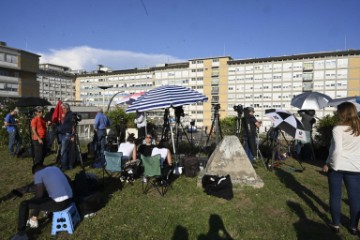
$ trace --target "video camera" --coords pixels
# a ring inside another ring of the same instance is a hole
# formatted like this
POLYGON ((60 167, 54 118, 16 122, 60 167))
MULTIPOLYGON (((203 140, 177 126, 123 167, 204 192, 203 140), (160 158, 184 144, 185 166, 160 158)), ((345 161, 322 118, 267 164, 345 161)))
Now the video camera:
POLYGON ((184 117, 185 116, 184 111, 182 106, 177 107, 173 108, 175 109, 175 115, 177 118, 182 117, 184 117))
POLYGON ((219 110, 220 108, 220 104, 218 103, 214 103, 216 104, 212 104, 212 105, 214 109, 215 110, 219 110))
POLYGON ((75 123, 77 123, 81 121, 82 120, 82 116, 80 114, 73 112, 72 117, 72 121, 75 123))
POLYGON ((234 111, 238 112, 240 115, 243 113, 244 109, 242 105, 240 104, 236 105, 233 106, 234 111))

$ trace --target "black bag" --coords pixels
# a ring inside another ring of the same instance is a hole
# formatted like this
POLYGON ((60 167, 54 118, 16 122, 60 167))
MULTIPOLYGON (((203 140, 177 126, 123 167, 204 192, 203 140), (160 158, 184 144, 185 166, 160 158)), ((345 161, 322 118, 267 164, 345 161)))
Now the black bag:
POLYGON ((78 203, 79 211, 82 216, 84 216, 88 214, 97 212, 99 210, 105 206, 105 201, 103 195, 104 194, 100 191, 96 191, 87 196, 78 199, 78 203))
POLYGON ((196 176, 199 169, 199 161, 197 157, 195 156, 186 156, 183 158, 184 172, 185 176, 188 177, 194 177, 196 176))
POLYGON ((89 173, 84 172, 86 171, 80 171, 82 172, 77 173, 73 182, 73 188, 76 199, 77 204, 79 208, 80 214, 83 216, 90 213, 94 213, 101 209, 101 208, 105 206, 105 200, 103 194, 101 190, 101 185, 95 174, 89 173))
POLYGON ((202 185, 204 189, 204 193, 205 192, 209 195, 211 195, 229 200, 233 198, 233 193, 232 184, 231 180, 230 175, 223 176, 209 175, 204 175, 202 179, 202 185))

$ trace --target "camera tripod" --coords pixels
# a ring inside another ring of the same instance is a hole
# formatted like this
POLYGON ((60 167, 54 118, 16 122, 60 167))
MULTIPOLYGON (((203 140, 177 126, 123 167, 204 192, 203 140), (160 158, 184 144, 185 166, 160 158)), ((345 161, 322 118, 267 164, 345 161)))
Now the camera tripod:
POLYGON ((77 159, 80 163, 80 165, 83 169, 84 167, 82 156, 81 150, 79 137, 77 131, 77 121, 74 125, 74 135, 73 133, 75 148, 75 155, 76 161, 77 159))
MULTIPOLYGON (((280 132, 287 145, 288 149, 290 146, 289 142, 287 140, 284 135, 284 134, 280 129, 276 127, 277 128, 270 128, 267 135, 267 140, 270 139, 270 144, 269 144, 271 151, 271 155, 267 157, 266 166, 266 167, 268 171, 272 171, 274 167, 274 163, 276 158, 278 157, 280 146, 279 137, 280 139, 280 132)), ((303 170, 305 169, 299 160, 297 160, 303 170)))
POLYGON ((240 141, 241 131, 241 123, 242 125, 241 120, 243 111, 242 109, 242 105, 241 108, 237 107, 236 109, 237 113, 236 124, 236 135, 239 139, 240 141))
POLYGON ((162 131, 161 140, 165 140, 168 141, 169 139, 170 124, 169 119, 169 109, 166 108, 164 113, 163 120, 163 124, 162 131))
MULTIPOLYGON (((77 133, 77 122, 75 122, 73 126, 74 126, 74 133, 71 135, 74 139, 74 141, 69 140, 71 141, 68 142, 67 150, 68 152, 64 154, 69 154, 69 160, 73 165, 77 160, 80 162, 80 165, 83 169, 84 167, 80 144, 79 137, 77 133), (74 150, 75 154, 74 155, 74 160, 71 162, 71 151, 70 153, 72 146, 73 143, 75 148, 74 150)), ((61 141, 62 140, 58 141, 58 148, 56 158, 56 163, 58 163, 59 164, 61 160, 61 141)))
POLYGON ((259 129, 257 129, 256 142, 256 159, 261 159, 262 162, 265 168, 266 169, 267 169, 267 165, 263 156, 260 150, 259 145, 259 129))
POLYGON ((220 124, 219 115, 220 104, 215 104, 213 108, 214 108, 214 113, 211 127, 208 136, 206 144, 208 146, 211 135, 215 127, 216 139, 216 144, 218 144, 222 138, 223 137, 221 128, 220 124))

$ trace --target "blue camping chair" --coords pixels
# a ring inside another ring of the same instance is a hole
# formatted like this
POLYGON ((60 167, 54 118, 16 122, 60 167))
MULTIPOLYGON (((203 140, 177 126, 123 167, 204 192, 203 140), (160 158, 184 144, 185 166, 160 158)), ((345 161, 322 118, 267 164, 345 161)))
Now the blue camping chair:
POLYGON ((109 176, 110 177, 120 177, 123 171, 122 156, 123 154, 120 152, 112 152, 104 151, 105 160, 105 164, 103 168, 103 181, 104 183, 104 179, 105 171, 109 176))

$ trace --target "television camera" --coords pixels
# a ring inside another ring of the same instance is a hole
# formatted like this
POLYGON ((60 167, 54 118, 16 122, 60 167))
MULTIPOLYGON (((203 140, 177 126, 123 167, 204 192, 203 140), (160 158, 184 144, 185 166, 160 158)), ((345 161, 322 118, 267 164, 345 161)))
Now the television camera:
POLYGON ((212 105, 214 109, 215 110, 219 110, 220 108, 220 104, 218 103, 214 103, 216 104, 212 104, 212 105))
POLYGON ((185 115, 184 111, 182 106, 179 106, 174 108, 175 112, 175 115, 177 119, 180 119, 180 117, 184 117, 185 115))
POLYGON ((80 114, 73 112, 72 117, 72 119, 73 123, 77 123, 81 121, 82 120, 82 116, 80 114))
POLYGON ((243 105, 239 104, 238 105, 234 105, 233 107, 234 111, 238 112, 240 116, 242 114, 244 110, 243 105))

